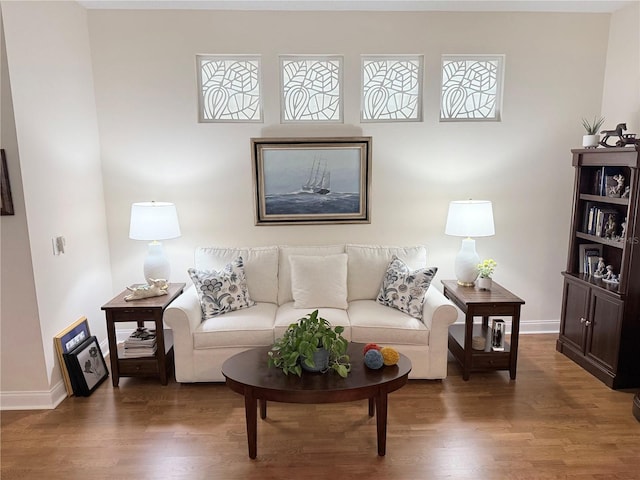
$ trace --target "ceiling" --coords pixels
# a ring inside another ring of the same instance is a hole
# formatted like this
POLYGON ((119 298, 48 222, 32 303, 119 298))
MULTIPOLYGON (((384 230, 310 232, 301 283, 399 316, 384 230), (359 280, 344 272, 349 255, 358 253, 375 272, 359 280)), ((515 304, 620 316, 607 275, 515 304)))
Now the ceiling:
POLYGON ((342 11, 494 11, 531 12, 573 12, 606 13, 615 11, 640 0, 77 0, 80 4, 89 9, 205 9, 228 10, 284 10, 307 11, 313 10, 342 11))

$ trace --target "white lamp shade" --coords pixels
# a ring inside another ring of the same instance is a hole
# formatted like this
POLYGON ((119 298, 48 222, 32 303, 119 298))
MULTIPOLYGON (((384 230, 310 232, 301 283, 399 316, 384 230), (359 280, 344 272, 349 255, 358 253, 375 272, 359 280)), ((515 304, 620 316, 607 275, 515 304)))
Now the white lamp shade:
POLYGON ((180 237, 181 235, 176 208, 173 203, 163 202, 142 202, 132 204, 131 210, 130 229, 129 236, 131 239, 153 241, 169 239, 180 237))
POLYGON ((491 201, 481 200, 467 200, 465 201, 454 201, 450 202, 445 230, 445 234, 454 236, 469 237, 478 237, 491 236, 495 234, 493 214, 491 201))

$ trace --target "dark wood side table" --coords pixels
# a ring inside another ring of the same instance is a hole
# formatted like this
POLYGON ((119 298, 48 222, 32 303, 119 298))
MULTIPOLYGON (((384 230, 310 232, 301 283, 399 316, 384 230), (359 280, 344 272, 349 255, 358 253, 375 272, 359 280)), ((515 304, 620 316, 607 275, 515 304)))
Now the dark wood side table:
POLYGON ((135 377, 150 376, 158 376, 164 386, 168 384, 168 372, 173 360, 173 342, 170 332, 164 332, 163 321, 163 313, 167 306, 184 291, 185 283, 171 283, 167 295, 125 302, 124 297, 132 292, 125 290, 102 307, 106 316, 112 384, 117 387, 121 376, 135 377), (120 322, 136 322, 139 328, 143 326, 145 321, 155 322, 157 349, 154 357, 147 357, 119 359, 118 355, 115 323, 120 322))
POLYGON ((468 380, 472 371, 489 370, 509 370, 511 379, 516 379, 517 356, 521 305, 526 302, 494 281, 491 290, 487 291, 481 290, 474 286, 470 287, 459 286, 455 280, 442 280, 444 295, 452 301, 465 315, 465 325, 457 324, 449 326, 448 347, 452 354, 463 365, 463 379, 468 380), (510 342, 505 342, 505 351, 491 351, 491 329, 488 323, 490 316, 510 316, 512 320, 510 342), (472 344, 473 335, 486 337, 485 350, 472 350, 472 344), (482 317, 482 324, 474 324, 474 317, 482 317))

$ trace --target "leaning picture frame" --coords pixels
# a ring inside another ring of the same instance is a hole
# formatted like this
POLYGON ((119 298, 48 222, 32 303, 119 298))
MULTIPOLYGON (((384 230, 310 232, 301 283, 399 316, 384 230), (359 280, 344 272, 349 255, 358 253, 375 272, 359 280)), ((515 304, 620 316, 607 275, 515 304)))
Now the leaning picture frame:
POLYGON ((108 377, 109 373, 99 345, 95 336, 92 336, 69 353, 64 355, 74 391, 77 396, 88 396, 108 377))
POLYGON ((69 372, 67 368, 64 356, 76 348, 90 337, 90 330, 87 318, 82 316, 72 324, 54 336, 54 343, 57 356, 62 373, 65 386, 68 396, 74 395, 74 393, 69 372))
POLYGON ((329 138, 252 138, 251 143, 256 225, 331 224, 370 223, 370 198, 372 143, 372 137, 333 137, 329 138))

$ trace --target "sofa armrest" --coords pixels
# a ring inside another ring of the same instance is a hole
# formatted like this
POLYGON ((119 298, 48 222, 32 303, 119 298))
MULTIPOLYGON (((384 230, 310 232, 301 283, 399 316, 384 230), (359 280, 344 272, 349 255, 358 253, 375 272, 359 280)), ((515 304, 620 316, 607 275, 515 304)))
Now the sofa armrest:
POLYGON ((432 372, 439 372, 439 376, 442 378, 446 377, 447 366, 448 338, 448 328, 458 319, 458 311, 451 301, 444 296, 441 292, 432 286, 427 291, 423 308, 423 321, 430 331, 429 346, 432 372))
POLYGON ((189 368, 193 363, 191 359, 193 355, 193 334, 198 325, 201 323, 202 315, 200 302, 194 284, 188 288, 165 309, 163 317, 164 322, 172 329, 173 333, 174 350, 176 370, 176 380, 181 381, 181 379, 190 378, 194 373, 178 371, 183 368, 189 368))

